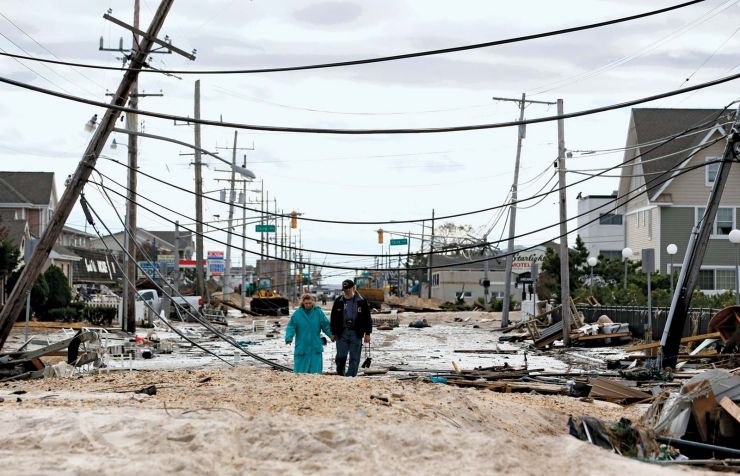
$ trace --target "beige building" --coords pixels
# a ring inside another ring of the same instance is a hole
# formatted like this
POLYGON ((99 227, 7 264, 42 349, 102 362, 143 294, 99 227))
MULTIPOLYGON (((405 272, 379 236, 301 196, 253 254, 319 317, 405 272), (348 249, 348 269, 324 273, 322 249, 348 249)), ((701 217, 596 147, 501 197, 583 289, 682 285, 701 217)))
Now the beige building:
MULTIPOLYGON (((624 162, 619 188, 620 210, 624 213, 625 245, 633 250, 635 259, 639 259, 643 249, 655 249, 656 269, 663 273, 669 272, 672 262, 675 272, 680 268, 693 226, 702 218, 719 166, 715 161, 722 158, 726 144, 725 138, 735 113, 709 109, 633 109, 629 124, 624 162), (675 244, 679 251, 672 258, 666 251, 668 244, 675 244)), ((740 210, 740 167, 733 165, 720 205, 699 277, 699 288, 705 291, 735 290, 735 249, 728 239, 729 232, 737 227, 740 210)))

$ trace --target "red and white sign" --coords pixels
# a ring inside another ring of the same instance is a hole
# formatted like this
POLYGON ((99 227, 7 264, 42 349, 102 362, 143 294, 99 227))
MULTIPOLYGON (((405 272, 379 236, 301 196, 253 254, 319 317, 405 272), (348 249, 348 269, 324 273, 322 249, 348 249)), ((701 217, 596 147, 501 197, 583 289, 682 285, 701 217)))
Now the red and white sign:
POLYGON ((219 260, 223 260, 225 256, 223 251, 208 251, 207 254, 207 259, 210 260, 214 259, 219 260))
MULTIPOLYGON (((181 269, 184 268, 189 268, 193 269, 196 268, 196 260, 190 260, 183 259, 179 260, 179 266, 181 269)), ((207 265, 207 261, 203 259, 203 266, 206 267, 207 265)))

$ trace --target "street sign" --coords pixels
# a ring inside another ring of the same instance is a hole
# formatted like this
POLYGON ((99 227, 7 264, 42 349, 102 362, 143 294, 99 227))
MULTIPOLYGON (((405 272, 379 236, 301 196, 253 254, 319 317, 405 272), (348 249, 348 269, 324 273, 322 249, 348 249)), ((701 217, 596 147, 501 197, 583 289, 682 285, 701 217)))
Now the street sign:
POLYGON ((255 231, 258 232, 276 232, 276 225, 269 225, 259 224, 255 226, 255 231))
POLYGON ((530 277, 524 277, 526 278, 521 278, 517 280, 519 283, 530 284, 534 283, 535 281, 536 280, 530 277))
POLYGON ((390 240, 390 244, 391 246, 400 245, 406 245, 408 244, 408 240, 405 238, 402 238, 398 239, 392 239, 390 240))
POLYGON ((151 279, 155 279, 157 277, 157 273, 154 271, 160 271, 160 264, 157 262, 152 263, 148 261, 138 261, 138 273, 139 278, 143 278, 147 277, 151 279))
POLYGON ((210 260, 223 260, 224 258, 224 252, 222 251, 208 251, 207 254, 207 259, 210 260))

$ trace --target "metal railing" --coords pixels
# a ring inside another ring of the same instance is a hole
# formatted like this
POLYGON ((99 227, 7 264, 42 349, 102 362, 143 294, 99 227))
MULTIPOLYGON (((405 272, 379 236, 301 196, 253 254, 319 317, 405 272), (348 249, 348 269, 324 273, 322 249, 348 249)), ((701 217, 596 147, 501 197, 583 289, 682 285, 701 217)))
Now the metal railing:
MULTIPOLYGON (((645 338, 645 330, 648 312, 646 306, 597 306, 577 305, 577 310, 583 313, 586 323, 593 323, 602 315, 608 316, 614 323, 629 323, 629 328, 633 336, 639 338, 645 338)), ((684 325, 682 337, 706 333, 709 321, 719 309, 709 308, 689 308, 688 317, 684 325)), ((660 339, 669 313, 669 307, 653 307, 652 326, 652 337, 655 341, 660 339)))

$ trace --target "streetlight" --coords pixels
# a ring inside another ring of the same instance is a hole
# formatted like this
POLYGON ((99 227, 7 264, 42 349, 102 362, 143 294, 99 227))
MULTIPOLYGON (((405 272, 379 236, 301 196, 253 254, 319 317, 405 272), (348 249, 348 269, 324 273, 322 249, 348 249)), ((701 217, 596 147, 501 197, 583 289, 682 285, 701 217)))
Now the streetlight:
POLYGON ((672 243, 666 246, 666 251, 670 258, 670 265, 669 269, 670 275, 670 293, 672 297, 674 289, 673 266, 673 257, 677 252, 677 246, 672 243))
POLYGON ((624 289, 628 288, 627 287, 627 272, 628 266, 627 262, 629 258, 633 256, 633 251, 630 247, 625 247, 622 251, 622 256, 624 260, 624 289))
POLYGON ((597 258, 593 256, 592 256, 587 259, 587 262, 590 268, 590 286, 592 289, 593 285, 593 268, 598 262, 597 258))
POLYGON ((97 126, 97 114, 94 114, 89 121, 86 122, 84 126, 85 131, 89 132, 93 132, 94 130, 97 126))
POLYGON ((736 298, 736 305, 740 305, 740 276, 738 276, 738 271, 739 267, 738 260, 738 244, 740 244, 740 230, 734 229, 729 232, 728 238, 731 243, 735 244, 736 254, 735 279, 736 288, 735 292, 736 298))

